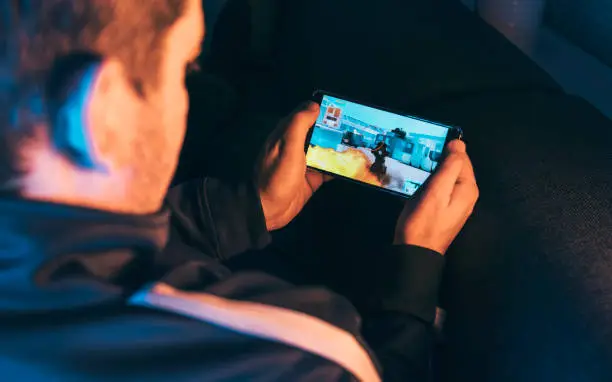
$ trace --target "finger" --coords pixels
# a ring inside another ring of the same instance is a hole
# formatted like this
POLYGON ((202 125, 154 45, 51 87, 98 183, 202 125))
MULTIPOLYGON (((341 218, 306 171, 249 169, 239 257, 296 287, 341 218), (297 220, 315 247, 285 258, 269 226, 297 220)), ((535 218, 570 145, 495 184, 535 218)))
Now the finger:
MULTIPOLYGON (((314 120, 310 125, 311 127, 318 116, 318 104, 311 102, 305 102, 291 114, 283 118, 269 136, 266 141, 262 156, 266 159, 274 158, 275 161, 281 155, 295 150, 292 146, 287 151, 287 142, 295 140, 294 136, 299 128, 310 123, 311 114, 315 114, 314 120)), ((304 155, 304 142, 300 150, 300 155, 304 155)), ((307 127, 303 140, 301 141, 305 141, 309 129, 307 127)), ((301 138, 297 137, 298 141, 301 138)))
POLYGON ((458 183, 453 191, 449 205, 449 209, 454 212, 449 213, 449 216, 460 216, 467 219, 472 213, 479 197, 479 189, 475 183, 458 183))
POLYGON ((290 116, 286 116, 281 119, 277 124, 273 131, 269 135, 267 141, 269 145, 273 145, 280 141, 280 140, 285 134, 288 128, 290 120, 290 116))
POLYGON ((474 170, 472 162, 468 155, 466 154, 465 158, 464 167, 461 173, 460 173, 458 181, 464 183, 476 183, 475 173, 474 170))
POLYGON ((321 173, 314 170, 308 169, 306 173, 306 178, 307 182, 311 189, 313 193, 319 189, 323 184, 326 180, 324 174, 321 173))
POLYGON ((303 111, 308 110, 309 106, 309 102, 303 102, 288 115, 285 116, 280 119, 275 127, 268 137, 268 141, 270 145, 275 144, 285 136, 292 125, 292 121, 296 115, 303 111))
POLYGON ((429 191, 450 198, 453 188, 455 182, 461 172, 460 167, 462 166, 461 159, 466 152, 466 146, 464 142, 458 139, 450 142, 445 146, 446 154, 441 166, 428 182, 427 188, 423 190, 425 194, 429 191))
POLYGON ((472 212, 475 204, 479 197, 479 190, 475 179, 473 167, 468 156, 466 155, 463 168, 458 178, 451 196, 450 205, 452 207, 462 211, 468 215, 472 212))
POLYGON ((304 148, 306 139, 311 128, 315 123, 319 115, 319 105, 313 102, 309 102, 306 107, 295 113, 292 116, 289 120, 284 139, 287 151, 292 152, 298 152, 304 155, 304 148))
POLYGON ((456 183, 463 169, 465 161, 465 154, 450 152, 445 159, 436 173, 432 175, 426 188, 424 191, 425 196, 434 195, 445 200, 450 200, 453 191, 456 183))
POLYGON ((454 139, 456 140, 453 140, 447 144, 446 149, 448 153, 466 153, 466 143, 458 139, 454 139))
POLYGON ((306 175, 312 177, 319 177, 322 179, 322 183, 325 183, 330 181, 334 179, 332 175, 324 173, 321 172, 311 168, 307 168, 306 175))

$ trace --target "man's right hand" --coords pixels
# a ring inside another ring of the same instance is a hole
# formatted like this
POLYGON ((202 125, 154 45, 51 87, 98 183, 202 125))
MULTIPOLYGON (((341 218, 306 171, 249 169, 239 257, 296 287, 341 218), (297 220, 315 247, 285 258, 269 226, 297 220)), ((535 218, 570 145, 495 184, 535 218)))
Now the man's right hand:
POLYGON ((465 142, 454 140, 447 145, 448 154, 438 171, 433 175, 417 202, 408 202, 405 207, 397 223, 394 244, 414 245, 430 249, 444 255, 453 241, 465 224, 472 212, 479 196, 479 192, 471 162, 466 152, 465 142))

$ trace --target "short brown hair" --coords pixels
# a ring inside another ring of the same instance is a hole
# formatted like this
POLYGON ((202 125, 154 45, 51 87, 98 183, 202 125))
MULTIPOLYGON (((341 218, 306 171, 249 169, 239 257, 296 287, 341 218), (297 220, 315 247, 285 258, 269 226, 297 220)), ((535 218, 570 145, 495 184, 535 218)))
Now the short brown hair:
MULTIPOLYGON (((162 41, 167 31, 184 12, 187 0, 1 0, 0 5, 0 186, 17 177, 24 171, 16 163, 17 151, 21 141, 31 135, 34 126, 43 124, 52 129, 54 118, 49 106, 56 94, 49 87, 53 81, 57 86, 58 69, 63 61, 70 61, 70 57, 114 57, 124 64, 137 91, 144 94, 147 89, 156 85, 160 62, 162 41)), ((62 81, 69 81, 78 67, 64 68, 62 81)))

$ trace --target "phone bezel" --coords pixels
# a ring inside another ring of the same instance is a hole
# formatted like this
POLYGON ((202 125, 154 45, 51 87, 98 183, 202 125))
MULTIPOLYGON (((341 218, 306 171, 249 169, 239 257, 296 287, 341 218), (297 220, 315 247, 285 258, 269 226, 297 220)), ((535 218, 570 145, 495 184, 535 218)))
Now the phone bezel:
MULTIPOLYGON (((422 121, 428 123, 448 128, 449 132, 444 143, 444 149, 450 141, 457 139, 463 139, 463 129, 457 126, 449 125, 433 121, 392 109, 364 102, 351 98, 342 96, 329 92, 321 90, 316 90, 312 95, 311 100, 320 105, 324 96, 328 96, 341 99, 350 102, 388 112, 422 121)), ((408 195, 394 190, 390 190, 383 187, 373 185, 348 177, 336 174, 335 173, 309 166, 306 167, 328 175, 339 178, 374 189, 380 190, 406 199, 410 199, 419 194, 420 190, 424 187, 427 181, 417 189, 413 195, 408 195)), ((310 146, 310 142, 316 123, 309 130, 305 144, 305 152, 307 153, 310 146)), ((447 154, 445 149, 442 156, 438 163, 441 164, 447 154)), ((439 164, 430 174, 434 174, 439 168, 439 164)), ((429 175, 428 180, 432 177, 429 175)))

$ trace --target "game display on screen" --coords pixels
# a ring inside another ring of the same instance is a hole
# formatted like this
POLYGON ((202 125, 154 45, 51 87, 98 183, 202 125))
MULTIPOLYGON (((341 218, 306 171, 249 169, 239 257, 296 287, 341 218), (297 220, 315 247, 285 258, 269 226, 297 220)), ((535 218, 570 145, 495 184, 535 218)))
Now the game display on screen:
POLYGON ((392 113, 325 95, 321 102, 321 111, 314 127, 307 151, 307 162, 308 166, 376 186, 408 196, 413 195, 426 180, 439 164, 446 139, 449 132, 448 127, 417 119, 392 113))

